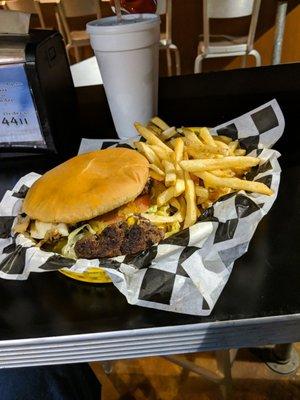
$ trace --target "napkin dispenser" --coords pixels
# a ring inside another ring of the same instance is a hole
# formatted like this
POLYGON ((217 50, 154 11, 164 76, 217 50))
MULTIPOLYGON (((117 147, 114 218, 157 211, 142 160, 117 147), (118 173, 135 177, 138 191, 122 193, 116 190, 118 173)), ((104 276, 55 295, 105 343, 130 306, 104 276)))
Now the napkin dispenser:
POLYGON ((63 40, 58 32, 50 30, 40 30, 36 29, 24 34, 9 33, 0 35, 0 158, 25 154, 48 153, 53 153, 65 158, 76 153, 79 145, 78 124, 76 120, 76 96, 63 40))

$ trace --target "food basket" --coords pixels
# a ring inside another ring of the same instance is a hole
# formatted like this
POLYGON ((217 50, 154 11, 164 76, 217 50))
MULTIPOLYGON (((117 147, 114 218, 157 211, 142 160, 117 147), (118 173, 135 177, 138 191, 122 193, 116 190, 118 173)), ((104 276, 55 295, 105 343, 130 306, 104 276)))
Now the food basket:
POLYGON ((71 271, 68 269, 60 269, 59 272, 68 277, 75 280, 84 282, 88 283, 99 284, 107 283, 111 283, 112 281, 107 273, 102 269, 90 267, 86 271, 82 272, 77 272, 71 271))

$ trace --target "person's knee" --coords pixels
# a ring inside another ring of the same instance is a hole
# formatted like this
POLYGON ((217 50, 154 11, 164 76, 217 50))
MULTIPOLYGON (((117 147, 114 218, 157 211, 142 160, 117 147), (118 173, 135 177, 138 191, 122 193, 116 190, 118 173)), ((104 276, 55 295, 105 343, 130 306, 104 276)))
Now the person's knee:
POLYGON ((73 365, 60 365, 22 368, 6 369, 0 370, 0 399, 3 400, 88 400, 99 400, 101 393, 101 387, 97 379, 88 364, 75 364, 73 365))

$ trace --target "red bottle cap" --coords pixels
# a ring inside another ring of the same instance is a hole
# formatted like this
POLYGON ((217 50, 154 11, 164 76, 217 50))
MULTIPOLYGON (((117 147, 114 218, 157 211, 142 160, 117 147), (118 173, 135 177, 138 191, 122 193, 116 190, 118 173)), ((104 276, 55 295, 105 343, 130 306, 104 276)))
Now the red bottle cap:
MULTIPOLYGON (((126 13, 154 13, 156 12, 157 4, 157 0, 120 0, 122 11, 126 13)), ((110 0, 110 3, 114 11, 114 0, 110 0)))

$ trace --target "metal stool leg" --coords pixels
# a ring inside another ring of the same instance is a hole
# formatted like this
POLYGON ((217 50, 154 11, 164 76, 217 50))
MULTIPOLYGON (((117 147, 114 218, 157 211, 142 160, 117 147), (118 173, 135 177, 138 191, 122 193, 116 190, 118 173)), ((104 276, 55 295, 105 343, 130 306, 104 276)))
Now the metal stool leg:
POLYGON ((75 58, 76 62, 79 62, 80 60, 80 54, 78 46, 74 46, 74 50, 75 58))
POLYGON ((178 49, 176 45, 172 44, 171 43, 170 48, 174 53, 175 57, 175 71, 177 76, 180 75, 181 75, 181 65, 180 54, 178 49))
POLYGON ((202 61, 204 58, 205 57, 201 54, 200 54, 196 57, 194 65, 194 73, 198 73, 202 72, 202 61))
POLYGON ((217 373, 217 374, 205 368, 195 364, 194 363, 175 356, 164 356, 162 357, 175 364, 176 364, 189 371, 191 371, 209 380, 218 384, 222 379, 222 378, 221 374, 217 373))
POLYGON ((282 44, 284 35, 285 25, 286 15, 288 3, 288 1, 279 0, 278 2, 277 9, 275 27, 275 32, 274 45, 272 59, 272 63, 273 65, 280 64, 281 60, 282 44))
POLYGON ((257 50, 253 49, 249 52, 249 56, 250 55, 254 56, 256 61, 256 65, 257 67, 261 66, 261 57, 259 53, 258 54, 257 50))
POLYGON ((104 371, 106 375, 108 375, 112 372, 113 368, 113 363, 110 361, 102 361, 101 364, 104 371))
POLYGON ((279 344, 274 347, 271 352, 271 359, 266 362, 266 365, 275 372, 282 374, 290 374, 294 372, 298 369, 299 365, 299 357, 297 352, 294 348, 292 343, 288 343, 286 344, 279 344))
POLYGON ((220 385, 223 397, 226 400, 231 400, 232 396, 233 389, 233 385, 231 373, 231 366, 234 361, 237 351, 235 348, 230 350, 224 350, 216 351, 216 356, 218 367, 218 372, 211 371, 190 361, 180 358, 177 356, 164 356, 165 359, 180 366, 188 371, 192 371, 197 374, 219 385, 220 385))
POLYGON ((243 57, 242 55, 242 60, 241 67, 244 68, 246 67, 247 63, 247 55, 246 53, 243 57))
POLYGON ((71 44, 67 44, 66 47, 66 51, 69 63, 70 65, 70 50, 72 47, 72 45, 71 44))
POLYGON ((168 76, 172 76, 172 60, 170 47, 167 47, 166 51, 167 61, 167 70, 168 76))

